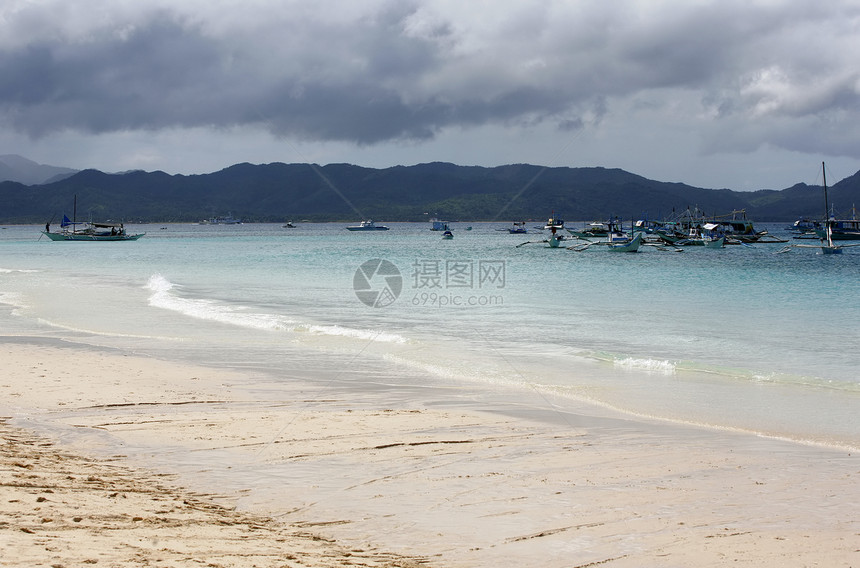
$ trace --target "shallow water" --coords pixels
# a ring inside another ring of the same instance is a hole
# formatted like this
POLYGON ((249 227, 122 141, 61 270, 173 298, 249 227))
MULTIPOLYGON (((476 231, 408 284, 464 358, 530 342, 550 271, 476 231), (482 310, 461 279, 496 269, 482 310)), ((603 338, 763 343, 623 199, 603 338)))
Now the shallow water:
POLYGON ((823 256, 808 248, 776 255, 782 244, 734 246, 719 250, 690 247, 678 254, 649 248, 637 254, 610 254, 595 249, 580 253, 521 242, 546 238, 540 234, 509 235, 503 223, 453 223, 455 238, 446 242, 426 224, 387 223, 392 231, 352 234, 341 224, 301 224, 293 230, 274 224, 226 226, 152 225, 128 228, 148 232, 140 241, 120 243, 53 243, 39 238, 39 226, 14 226, 0 231, 0 320, 4 334, 59 338, 179 360, 246 369, 267 380, 287 381, 298 377, 370 388, 422 385, 466 385, 476 393, 512 388, 539 394, 548 411, 565 399, 584 400, 633 414, 840 447, 860 448, 860 355, 860 305, 860 246, 839 256, 823 256))

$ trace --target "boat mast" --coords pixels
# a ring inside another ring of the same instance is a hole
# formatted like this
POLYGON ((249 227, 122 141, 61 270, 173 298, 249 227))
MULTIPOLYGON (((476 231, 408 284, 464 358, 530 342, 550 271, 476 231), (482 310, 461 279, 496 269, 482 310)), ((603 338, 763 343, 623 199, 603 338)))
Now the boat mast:
POLYGON ((825 223, 829 223, 828 210, 829 205, 828 201, 827 192, 826 175, 825 168, 825 164, 826 163, 822 162, 822 172, 824 189, 825 207, 825 223))
MULTIPOLYGON (((825 164, 826 163, 822 162, 822 175, 824 188, 825 204, 825 228, 826 246, 829 250, 834 248, 832 238, 832 229, 831 222, 828 211, 828 203, 826 177, 825 164)), ((839 250, 835 250, 832 252, 836 252, 839 250)))

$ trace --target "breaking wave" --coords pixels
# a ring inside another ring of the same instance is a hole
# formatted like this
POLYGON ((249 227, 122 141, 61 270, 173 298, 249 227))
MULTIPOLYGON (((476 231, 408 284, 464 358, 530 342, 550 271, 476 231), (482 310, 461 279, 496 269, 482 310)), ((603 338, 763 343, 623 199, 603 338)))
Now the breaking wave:
POLYGON ((150 277, 145 287, 152 292, 149 298, 149 306, 169 310, 194 318, 247 328, 268 331, 278 331, 313 334, 394 343, 406 343, 406 338, 396 334, 364 329, 356 329, 338 325, 322 325, 298 321, 282 315, 249 311, 248 307, 228 305, 213 299, 193 298, 185 298, 174 292, 182 287, 169 281, 161 275, 157 274, 150 277))

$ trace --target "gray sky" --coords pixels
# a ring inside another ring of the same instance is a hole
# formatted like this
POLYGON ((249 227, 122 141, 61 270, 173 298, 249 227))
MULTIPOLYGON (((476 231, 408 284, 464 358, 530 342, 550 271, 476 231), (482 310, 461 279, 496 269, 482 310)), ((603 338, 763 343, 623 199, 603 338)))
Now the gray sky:
POLYGON ((0 154, 18 153, 43 164, 110 171, 141 169, 190 174, 215 171, 239 162, 346 162, 375 168, 435 161, 490 166, 512 163, 618 167, 649 178, 712 188, 781 189, 799 182, 820 183, 820 161, 828 162, 828 183, 860 171, 860 0, 570 0, 564 1, 438 0, 2 0, 0 14, 0 154))

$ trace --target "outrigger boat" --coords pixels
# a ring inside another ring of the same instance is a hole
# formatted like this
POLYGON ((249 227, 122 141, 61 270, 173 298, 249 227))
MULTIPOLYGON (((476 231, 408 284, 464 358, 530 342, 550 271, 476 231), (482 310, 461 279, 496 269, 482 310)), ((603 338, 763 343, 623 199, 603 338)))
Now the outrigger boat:
POLYGON ((642 234, 637 232, 630 241, 625 243, 617 242, 611 242, 607 245, 610 252, 638 252, 640 246, 642 242, 642 234))
POLYGON ((223 216, 213 217, 208 219, 203 222, 203 224, 224 225, 243 224, 243 221, 240 219, 234 218, 230 212, 227 216, 223 216))
POLYGON ((724 244, 744 244, 757 242, 766 243, 780 243, 788 241, 769 234, 766 230, 758 231, 754 228, 752 221, 747 219, 745 210, 737 210, 725 215, 708 217, 697 208, 689 209, 665 221, 653 222, 653 234, 664 242, 674 245, 700 245, 705 243, 698 241, 704 224, 710 224, 718 226, 710 232, 717 232, 725 236, 724 244))
POLYGON ((443 231, 447 229, 448 222, 441 220, 437 218, 430 219, 431 225, 431 231, 443 231))
POLYGON ((726 237, 719 225, 714 223, 706 223, 699 227, 691 227, 690 232, 687 238, 673 243, 676 245, 684 245, 703 246, 707 248, 723 248, 726 241, 726 237))
POLYGON ((556 217, 555 218, 554 211, 548 220, 544 228, 551 230, 551 235, 547 242, 551 248, 558 248, 565 237, 558 232, 564 229, 564 220, 556 217))
POLYGON ((564 228, 564 220, 556 217, 555 218, 554 211, 548 220, 544 228, 551 230, 551 235, 547 242, 548 242, 550 248, 558 248, 565 237, 558 232, 564 228))
POLYGON ((589 223, 586 227, 579 231, 571 229, 565 229, 571 234, 579 238, 598 238, 607 236, 611 230, 612 220, 607 223, 597 221, 589 223))
POLYGON ((107 222, 76 222, 76 197, 75 195, 72 221, 64 214, 60 232, 51 232, 50 223, 46 223, 45 230, 41 232, 52 241, 136 241, 146 233, 128 234, 125 229, 123 223, 107 222), (83 228, 78 228, 79 224, 83 228))
POLYGON ((833 242, 833 225, 835 221, 828 215, 829 205, 827 190, 825 165, 822 161, 822 173, 825 204, 825 214, 824 229, 820 232, 816 230, 820 237, 821 241, 820 245, 802 244, 795 244, 789 245, 777 252, 781 253, 788 252, 792 247, 803 248, 820 248, 822 254, 828 255, 835 254, 842 254, 843 249, 858 246, 860 246, 860 243, 844 245, 835 245, 833 242))
POLYGON ((587 242, 567 247, 567 249, 577 252, 583 252, 593 246, 605 246, 607 251, 612 252, 638 252, 643 240, 642 233, 636 233, 628 242, 596 241, 587 242))
MULTIPOLYGON (((853 207, 852 216, 850 219, 837 219, 831 214, 829 218, 830 234, 831 240, 860 240, 860 220, 856 216, 856 211, 853 207)), ((826 227, 819 226, 814 229, 815 234, 820 238, 825 238, 826 227)))
POLYGON ((50 232, 47 227, 43 234, 53 241, 134 241, 145 235, 145 233, 133 234, 128 234, 125 229, 123 223, 77 223, 69 222, 67 226, 60 225, 64 229, 60 232, 50 232), (74 228, 70 230, 68 226, 73 227, 77 225, 85 225, 80 229, 74 228))
POLYGON ((620 222, 610 218, 607 229, 606 240, 591 241, 586 237, 576 237, 587 242, 576 244, 566 248, 578 252, 582 252, 595 245, 608 247, 605 249, 611 252, 637 252, 642 244, 643 238, 642 232, 634 232, 632 237, 627 234, 622 230, 620 222))
POLYGON ((524 221, 520 222, 514 222, 512 227, 506 228, 497 228, 496 231, 505 232, 512 234, 527 234, 528 232, 524 221))
POLYGON ((526 227, 525 220, 520 222, 514 222, 512 227, 507 229, 510 234, 525 234, 528 232, 526 227))
POLYGON ((703 226, 703 230, 701 234, 702 245, 707 248, 723 248, 725 245, 726 236, 718 231, 719 227, 718 225, 712 223, 708 223, 703 226))
POLYGON ((551 216, 548 220, 545 226, 543 227, 544 229, 553 230, 553 229, 558 230, 564 229, 564 220, 556 217, 555 218, 554 211, 551 216))
MULTIPOLYGON (((550 248, 559 248, 566 237, 558 232, 564 228, 564 220, 555 217, 553 212, 553 215, 548 220, 543 229, 549 229, 551 232, 550 238, 539 241, 528 241, 517 245, 517 248, 529 244, 548 243, 550 248)), ((541 226, 536 228, 541 229, 541 226)))
MULTIPOLYGON (((790 226, 786 227, 787 231, 801 235, 814 234, 815 229, 820 227, 821 225, 819 221, 810 219, 806 217, 800 217, 790 226)), ((797 239, 801 237, 793 237, 797 239)))

